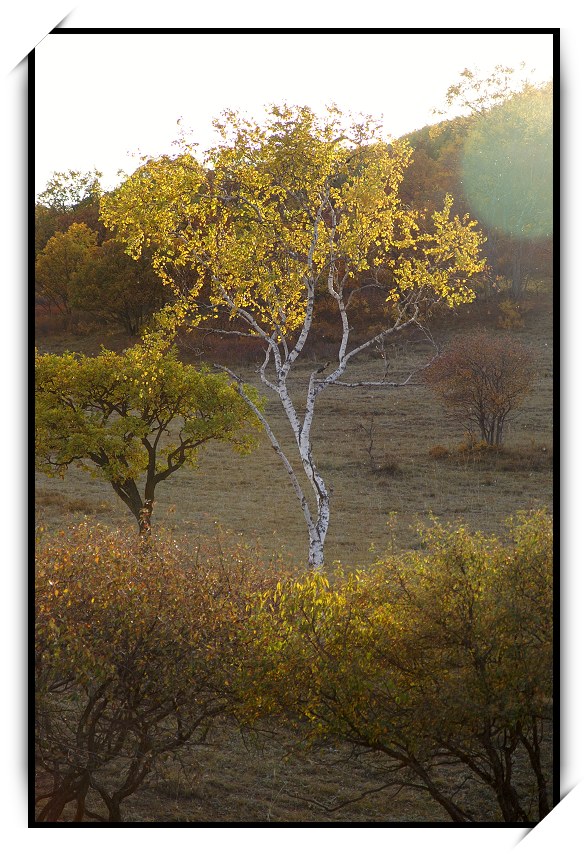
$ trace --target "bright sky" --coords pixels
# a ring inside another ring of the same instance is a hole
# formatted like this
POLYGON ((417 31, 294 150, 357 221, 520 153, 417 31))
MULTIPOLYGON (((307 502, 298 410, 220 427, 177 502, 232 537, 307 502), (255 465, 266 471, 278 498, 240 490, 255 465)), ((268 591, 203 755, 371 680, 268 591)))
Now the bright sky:
POLYGON ((385 131, 396 137, 433 122, 432 108, 442 107, 448 86, 459 81, 459 73, 466 67, 488 73, 498 64, 518 67, 523 61, 532 80, 540 81, 552 78, 553 36, 538 34, 463 34, 242 34, 55 34, 46 36, 36 49, 35 116, 35 193, 42 192, 54 171, 100 169, 104 188, 115 186, 119 168, 131 173, 138 163, 130 153, 156 155, 172 151, 171 143, 178 135, 178 119, 194 131, 193 138, 205 148, 213 142, 211 121, 227 107, 259 115, 264 104, 284 102, 307 105, 318 111, 331 102, 343 109, 383 117, 385 131))

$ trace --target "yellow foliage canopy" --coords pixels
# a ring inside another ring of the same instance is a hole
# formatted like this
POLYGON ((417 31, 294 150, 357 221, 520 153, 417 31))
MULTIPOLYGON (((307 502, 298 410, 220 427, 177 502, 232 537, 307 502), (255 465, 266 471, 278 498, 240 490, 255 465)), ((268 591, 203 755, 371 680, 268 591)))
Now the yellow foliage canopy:
POLYGON ((394 300, 408 291, 452 305, 474 299, 468 281, 485 267, 479 253, 483 238, 469 218, 451 217, 451 197, 435 218, 431 234, 421 231, 419 212, 404 208, 398 190, 412 153, 405 142, 384 143, 373 120, 349 121, 334 107, 322 118, 305 107, 272 107, 264 123, 255 123, 228 111, 216 125, 222 142, 208 153, 206 164, 200 163, 187 143, 179 156, 148 160, 114 192, 103 197, 100 216, 109 227, 115 228, 131 254, 137 256, 147 244, 154 248, 154 266, 165 282, 185 298, 194 324, 223 308, 247 321, 252 334, 279 341, 304 325, 310 303, 320 288, 338 293, 365 270, 389 269, 389 296, 394 300), (186 270, 191 272, 191 287, 184 286, 186 270))

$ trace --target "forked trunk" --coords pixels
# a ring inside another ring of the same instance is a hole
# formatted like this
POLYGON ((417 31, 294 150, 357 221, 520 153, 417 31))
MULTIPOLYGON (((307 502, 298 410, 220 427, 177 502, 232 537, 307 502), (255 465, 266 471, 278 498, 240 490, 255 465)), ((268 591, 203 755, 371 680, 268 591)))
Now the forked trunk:
POLYGON ((153 480, 148 478, 148 482, 145 490, 146 498, 142 499, 136 484, 131 478, 123 482, 111 482, 112 487, 132 513, 137 522, 140 536, 148 536, 151 532, 151 520, 152 516, 154 499, 154 489, 153 480))
POLYGON ((116 493, 129 509, 135 518, 139 526, 139 530, 141 533, 141 517, 144 505, 136 484, 132 479, 128 479, 122 482, 111 481, 111 485, 116 493))

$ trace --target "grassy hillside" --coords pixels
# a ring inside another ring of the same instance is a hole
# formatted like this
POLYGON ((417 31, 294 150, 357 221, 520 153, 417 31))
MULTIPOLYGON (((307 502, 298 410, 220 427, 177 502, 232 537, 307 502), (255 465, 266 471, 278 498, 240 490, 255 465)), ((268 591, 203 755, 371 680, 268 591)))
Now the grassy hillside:
MULTIPOLYGON (((331 388, 323 393, 316 408, 314 454, 332 491, 332 517, 327 542, 327 560, 351 566, 368 562, 371 549, 381 550, 390 538, 390 520, 393 515, 395 539, 400 547, 415 546, 412 523, 432 513, 443 521, 462 519, 477 529, 498 532, 505 517, 518 510, 550 505, 552 493, 553 370, 552 363, 552 311, 545 295, 533 298, 524 317, 525 327, 514 335, 533 350, 537 361, 537 376, 533 391, 507 430, 504 451, 481 454, 463 449, 463 432, 423 385, 389 390, 331 388)), ((213 531, 216 522, 260 543, 265 556, 279 551, 299 565, 305 561, 307 545, 304 521, 285 471, 263 433, 257 450, 243 459, 221 445, 208 444, 202 453, 199 470, 182 469, 159 487, 153 524, 182 532, 197 541, 199 536, 213 531)), ((62 481, 37 474, 37 514, 48 527, 62 527, 87 515, 118 526, 134 526, 133 520, 110 486, 73 467, 62 481)), ((426 359, 426 350, 404 341, 392 345, 389 352, 391 368, 400 377, 426 359)), ((476 312, 447 317, 436 334, 441 342, 482 319, 490 309, 481 303, 476 312)), ((69 335, 38 337, 43 350, 97 350, 97 340, 69 335)), ((347 379, 361 380, 380 376, 381 362, 374 353, 355 364, 347 379)), ((268 398, 267 410, 286 448, 292 450, 288 435, 289 429, 279 403, 268 398)), ((252 365, 237 367, 248 381, 261 385, 252 365)), ((308 363, 299 369, 301 397, 305 392, 308 363)))

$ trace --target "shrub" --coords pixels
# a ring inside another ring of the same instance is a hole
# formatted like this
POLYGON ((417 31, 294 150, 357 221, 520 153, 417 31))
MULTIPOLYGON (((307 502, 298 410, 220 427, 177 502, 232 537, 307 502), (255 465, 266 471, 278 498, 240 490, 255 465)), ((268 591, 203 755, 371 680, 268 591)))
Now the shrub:
POLYGON ((522 314, 522 309, 520 305, 509 299, 499 302, 500 315, 498 321, 498 328, 506 330, 519 330, 524 329, 525 323, 522 314))
POLYGON ((384 474, 392 476, 398 476, 402 474, 402 467, 395 455, 388 453, 383 458, 375 470, 384 474))
POLYGON ((525 446, 512 448, 504 451, 496 460, 496 469, 506 472, 535 471, 544 471, 553 469, 553 449, 551 445, 541 445, 532 440, 531 443, 525 446))
POLYGON ((69 302, 71 306, 87 311, 102 320, 119 322, 128 334, 136 336, 155 310, 162 308, 166 297, 160 281, 153 271, 148 255, 144 254, 137 260, 132 259, 117 240, 112 239, 89 248, 77 269, 70 279, 69 290, 69 302))
POLYGON ((466 454, 470 453, 477 454, 483 454, 490 451, 493 451, 493 447, 488 444, 485 440, 481 440, 477 438, 470 432, 468 432, 461 443, 457 447, 457 452, 461 454, 466 454))
POLYGON ((56 821, 69 813, 75 822, 86 818, 113 821, 121 821, 121 804, 152 774, 157 760, 190 743, 204 742, 211 724, 233 708, 231 677, 235 659, 235 631, 243 618, 248 597, 269 584, 255 558, 241 549, 220 557, 217 546, 193 560, 176 542, 158 536, 140 544, 134 539, 106 529, 83 524, 66 533, 40 539, 37 552, 35 631, 36 701, 36 760, 53 783, 36 796, 38 821, 56 821))
POLYGON ((503 442, 505 424, 513 412, 522 402, 530 391, 533 375, 533 358, 528 349, 508 335, 493 335, 483 330, 477 330, 454 339, 449 346, 424 372, 424 380, 454 414, 469 433, 477 433, 482 442, 490 446, 500 446, 503 442))
POLYGON ((331 581, 316 572, 279 586, 260 600, 253 611, 250 625, 252 662, 246 673, 253 714, 283 715, 297 728, 303 720, 308 741, 335 739, 387 759, 386 782, 389 787, 425 789, 454 822, 494 821, 529 823, 545 817, 551 806, 548 781, 552 684, 552 523, 544 511, 516 518, 505 542, 460 528, 452 529, 435 525, 421 534, 425 550, 382 558, 372 569, 331 581))
POLYGON ((440 460, 449 457, 451 453, 447 447, 437 444, 429 449, 429 456, 434 460, 440 460))

